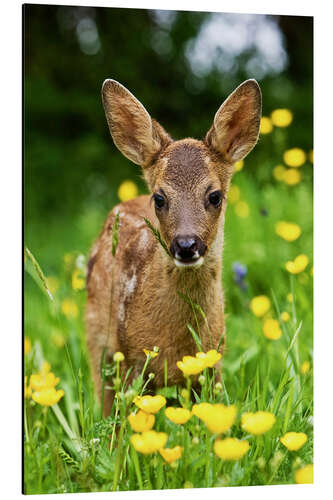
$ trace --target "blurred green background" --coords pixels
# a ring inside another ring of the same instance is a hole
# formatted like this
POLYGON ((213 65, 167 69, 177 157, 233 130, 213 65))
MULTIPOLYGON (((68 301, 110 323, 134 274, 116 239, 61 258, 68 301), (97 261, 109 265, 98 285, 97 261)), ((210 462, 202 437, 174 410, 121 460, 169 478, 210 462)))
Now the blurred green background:
MULTIPOLYGON (((261 190, 274 184, 272 168, 283 160, 277 155, 285 148, 297 146, 307 151, 312 148, 312 18, 300 17, 141 10, 131 9, 25 5, 24 9, 25 73, 25 243, 39 259, 47 274, 58 273, 60 264, 59 257, 66 251, 87 251, 95 238, 108 211, 118 201, 117 188, 124 179, 134 179, 141 192, 145 191, 139 168, 125 159, 115 147, 109 134, 101 102, 100 91, 103 80, 110 77, 119 81, 132 91, 154 117, 159 120, 175 139, 190 136, 201 138, 205 135, 220 104, 234 88, 247 78, 257 78, 263 92, 263 115, 268 115, 276 108, 290 108, 295 118, 287 133, 272 138, 272 134, 262 137, 254 152, 246 160, 246 167, 239 174, 261 190)), ((307 180, 311 182, 311 170, 304 170, 307 180)), ((233 226, 233 231, 244 230, 233 226)))

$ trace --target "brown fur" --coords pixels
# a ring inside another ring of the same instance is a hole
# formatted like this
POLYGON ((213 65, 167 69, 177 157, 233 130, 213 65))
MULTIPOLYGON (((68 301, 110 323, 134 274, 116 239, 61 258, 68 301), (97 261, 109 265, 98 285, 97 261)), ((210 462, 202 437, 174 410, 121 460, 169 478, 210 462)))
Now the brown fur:
MULTIPOLYGON (((145 360, 143 349, 152 349, 156 345, 160 348, 159 356, 151 361, 149 370, 155 373, 154 385, 163 385, 164 359, 168 360, 168 384, 181 383, 184 377, 175 364, 185 355, 194 355, 197 349, 186 324, 195 322, 191 308, 176 292, 181 292, 201 306, 207 317, 209 326, 199 317, 202 341, 204 350, 216 348, 224 330, 224 309, 221 279, 223 236, 227 194, 233 171, 233 163, 246 155, 257 142, 260 119, 261 98, 258 84, 251 80, 238 87, 217 112, 213 124, 204 141, 189 139, 173 141, 159 124, 151 119, 144 107, 118 82, 107 80, 103 86, 103 100, 110 131, 115 143, 125 156, 143 167, 145 179, 152 193, 161 190, 167 196, 167 208, 156 211, 149 195, 117 205, 108 216, 101 234, 92 251, 88 268, 88 301, 86 314, 88 347, 91 353, 94 380, 99 396, 101 392, 100 372, 99 368, 102 351, 105 345, 109 356, 120 349, 125 355, 124 370, 133 366, 132 376, 139 375, 145 360), (201 267, 179 269, 158 243, 142 218, 147 217, 160 231, 168 247, 176 235, 197 235, 208 247, 201 267), (119 243, 114 258, 111 251, 111 232, 117 211, 120 215, 119 243), (208 194, 220 189, 224 197, 220 209, 209 205, 208 194)), ((112 397, 109 391, 105 396, 105 414, 110 411, 112 397)))

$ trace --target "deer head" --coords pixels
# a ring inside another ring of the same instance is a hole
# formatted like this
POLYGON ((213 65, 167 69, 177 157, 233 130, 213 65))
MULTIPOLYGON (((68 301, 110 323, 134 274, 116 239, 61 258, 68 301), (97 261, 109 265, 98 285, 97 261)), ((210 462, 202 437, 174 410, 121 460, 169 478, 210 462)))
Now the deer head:
POLYGON ((256 80, 248 80, 243 83, 225 100, 216 113, 213 123, 204 140, 185 139, 174 141, 157 121, 153 120, 144 107, 124 86, 113 80, 108 79, 103 83, 102 96, 105 112, 111 135, 117 147, 128 159, 141 166, 155 205, 156 215, 159 221, 161 233, 169 248, 177 267, 198 267, 203 263, 217 237, 226 206, 226 196, 232 176, 234 163, 242 159, 252 150, 258 139, 261 111, 261 92, 256 80))

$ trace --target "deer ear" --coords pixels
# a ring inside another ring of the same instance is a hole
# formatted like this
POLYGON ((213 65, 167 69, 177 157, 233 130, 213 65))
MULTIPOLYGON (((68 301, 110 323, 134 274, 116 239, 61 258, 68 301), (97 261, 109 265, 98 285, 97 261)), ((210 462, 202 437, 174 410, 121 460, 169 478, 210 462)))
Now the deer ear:
POLYGON ((144 167, 148 165, 156 154, 172 140, 161 126, 151 118, 149 114, 141 103, 123 86, 115 80, 108 79, 104 81, 102 88, 102 98, 105 112, 110 132, 115 144, 122 153, 129 159, 135 163, 144 167))
POLYGON ((234 91, 224 102, 216 113, 213 124, 206 136, 205 141, 208 146, 222 154, 227 160, 233 163, 243 159, 250 152, 257 142, 259 133, 261 113, 261 92, 258 84, 255 80, 251 79, 244 82, 238 87, 234 91))

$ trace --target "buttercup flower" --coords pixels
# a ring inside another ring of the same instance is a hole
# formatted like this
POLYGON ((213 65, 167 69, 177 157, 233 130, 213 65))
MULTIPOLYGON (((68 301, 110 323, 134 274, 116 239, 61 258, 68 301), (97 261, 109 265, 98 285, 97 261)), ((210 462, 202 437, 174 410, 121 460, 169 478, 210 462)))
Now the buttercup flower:
POLYGON ((143 454, 150 454, 160 450, 160 449, 164 447, 168 438, 167 434, 162 432, 158 432, 151 430, 141 433, 143 434, 133 434, 130 438, 130 443, 134 446, 135 450, 143 454))
POLYGON ((130 424, 132 429, 136 432, 143 432, 151 430, 153 427, 155 422, 155 418, 153 414, 149 414, 141 410, 139 410, 136 414, 132 413, 128 416, 128 420, 130 424))
POLYGON ((202 359, 190 356, 184 356, 182 361, 178 361, 177 363, 177 367, 182 371, 185 376, 191 375, 195 375, 199 373, 204 370, 205 366, 205 361, 202 359))
POLYGON ((310 368, 310 362, 308 361, 304 361, 301 365, 300 370, 303 375, 309 372, 310 368))
POLYGON ((149 355, 151 359, 152 359, 158 356, 158 352, 157 352, 153 350, 142 349, 144 350, 142 351, 146 354, 147 358, 149 355))
POLYGON ((244 161, 242 160, 239 161, 234 164, 234 171, 237 172, 241 170, 242 170, 242 169, 244 165, 244 161))
POLYGON ((204 402, 199 404, 194 404, 192 409, 192 413, 200 419, 203 420, 208 411, 212 406, 212 404, 204 402))
POLYGON ((313 482, 313 464, 309 464, 299 469, 295 472, 295 480, 297 484, 312 484, 313 482))
POLYGON ((59 333, 56 331, 54 331, 51 336, 51 339, 54 344, 59 348, 62 348, 66 343, 66 337, 60 333, 59 333))
POLYGON ((237 202, 239 200, 240 196, 240 190, 238 186, 237 185, 234 185, 230 186, 227 197, 228 201, 228 202, 232 204, 237 202))
POLYGON ((26 354, 26 355, 30 353, 32 348, 32 346, 30 338, 26 337, 24 337, 24 354, 26 354))
POLYGON ((305 433, 289 432, 284 435, 284 436, 280 438, 281 443, 289 450, 292 451, 296 451, 300 449, 306 442, 307 440, 307 436, 305 433))
POLYGON ((242 428, 251 434, 256 435, 260 435, 265 433, 271 429, 275 422, 276 418, 272 413, 265 411, 259 411, 255 413, 250 412, 242 414, 241 420, 241 424, 242 428))
POLYGON ((276 340, 280 338, 282 334, 282 333, 278 320, 273 319, 269 318, 270 319, 266 319, 263 326, 263 330, 265 337, 271 340, 276 340))
POLYGON ((260 126, 260 134, 267 134, 273 131, 273 125, 271 119, 267 117, 263 116, 261 119, 260 126))
POLYGON ((303 271, 304 271, 307 266, 309 262, 309 261, 308 257, 304 254, 300 254, 302 255, 297 256, 294 261, 288 261, 285 266, 287 271, 291 273, 292 274, 298 274, 303 271))
POLYGON ((124 180, 126 181, 122 182, 118 189, 118 195, 119 199, 123 202, 130 200, 137 197, 138 195, 138 190, 137 186, 133 181, 129 180, 124 180))
POLYGON ((217 434, 225 433, 233 424, 236 418, 237 410, 234 405, 228 406, 221 404, 212 404, 202 403, 198 405, 194 405, 192 412, 201 419, 212 433, 217 434))
POLYGON ((260 295, 253 298, 250 303, 250 308, 252 312, 253 312, 255 316, 260 317, 264 316, 268 311, 270 307, 270 301, 268 297, 264 295, 260 295))
POLYGON ((292 293, 288 293, 287 295, 287 299, 289 303, 292 303, 293 301, 293 297, 292 293))
POLYGON ((299 167, 305 163, 306 159, 306 155, 304 151, 302 149, 298 148, 293 148, 286 151, 285 152, 283 156, 284 161, 288 166, 293 167, 299 167))
POLYGON ((27 384, 27 376, 25 376, 24 379, 24 384, 25 382, 24 389, 24 397, 27 398, 31 398, 32 393, 32 389, 30 381, 29 380, 29 384, 27 384))
POLYGON ((115 353, 114 352, 113 358, 114 362, 122 362, 125 358, 123 353, 119 351, 115 353))
POLYGON ((299 238, 301 234, 301 229, 299 225, 298 224, 287 222, 281 221, 276 224, 275 228, 276 234, 285 240, 289 242, 292 242, 299 238))
POLYGON ((57 390, 53 387, 45 389, 44 389, 39 392, 39 391, 32 393, 32 399, 37 403, 43 406, 52 406, 59 402, 59 401, 64 395, 64 391, 62 390, 57 390))
POLYGON ((54 388, 58 383, 60 379, 53 374, 52 372, 50 372, 43 374, 44 373, 33 374, 31 375, 30 380, 30 384, 33 390, 38 391, 42 391, 47 389, 54 388))
POLYGON ((247 218, 249 215, 250 210, 248 205, 247 202, 243 201, 238 201, 235 206, 235 212, 237 216, 243 218, 247 218))
POLYGON ((205 362, 205 367, 207 367, 212 368, 221 358, 222 357, 220 353, 219 353, 214 349, 207 352, 208 353, 200 352, 196 353, 196 358, 201 359, 205 362))
POLYGON ((280 314, 282 315, 280 316, 282 321, 287 322, 290 320, 290 314, 286 311, 284 311, 280 314))
POLYGON ((235 438, 227 438, 222 440, 216 440, 214 444, 214 453, 222 459, 226 461, 230 461, 237 460, 241 458, 246 454, 249 449, 249 444, 247 440, 242 441, 235 438))
POLYGON ((183 448, 179 446, 177 446, 173 448, 163 448, 159 450, 159 452, 163 458, 167 463, 172 463, 179 459, 180 458, 182 454, 183 448))
POLYGON ((275 179, 279 181, 283 181, 286 169, 285 167, 281 165, 277 165, 273 170, 273 175, 275 179))
POLYGON ((85 288, 85 279, 82 274, 82 272, 80 269, 76 268, 73 273, 72 276, 72 287, 76 292, 85 288))
POLYGON ((292 186, 297 184, 300 182, 302 177, 300 171, 295 169, 296 168, 288 168, 290 169, 286 169, 283 177, 283 181, 288 185, 292 186))
POLYGON ((74 318, 78 317, 79 311, 77 304, 72 300, 70 299, 66 299, 62 302, 61 306, 61 310, 64 315, 65 316, 69 318, 74 318))
POLYGON ((288 109, 275 109, 271 114, 271 118, 273 125, 277 126, 278 127, 286 127, 290 125, 293 119, 293 115, 291 111, 288 109))
POLYGON ((184 424, 190 419, 192 414, 191 413, 188 409, 182 408, 167 407, 165 410, 165 414, 167 418, 176 424, 184 424))
POLYGON ((149 395, 145 396, 137 396, 134 398, 134 402, 139 408, 147 413, 151 413, 154 414, 158 412, 166 403, 166 399, 161 395, 151 396, 152 395, 149 395))
POLYGON ((51 366, 49 362, 45 361, 43 361, 40 371, 40 374, 45 375, 51 371, 51 366))

